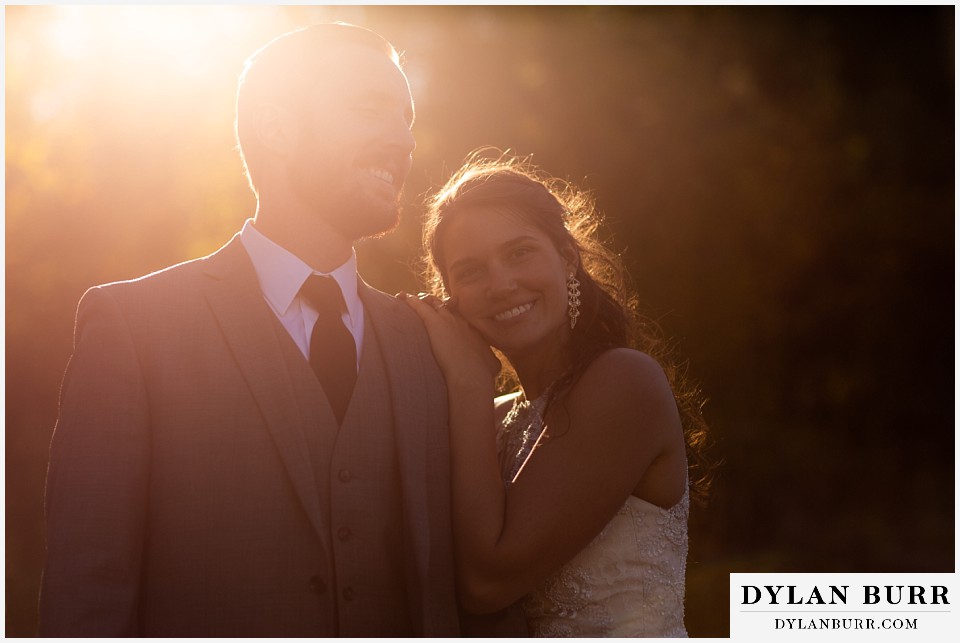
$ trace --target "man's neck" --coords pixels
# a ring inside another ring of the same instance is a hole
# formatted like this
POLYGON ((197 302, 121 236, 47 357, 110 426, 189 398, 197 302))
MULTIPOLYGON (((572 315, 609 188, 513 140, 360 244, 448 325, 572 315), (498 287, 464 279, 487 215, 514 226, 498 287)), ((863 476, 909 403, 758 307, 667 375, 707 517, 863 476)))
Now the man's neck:
POLYGON ((352 241, 346 238, 342 234, 330 227, 328 223, 316 214, 294 206, 281 209, 279 203, 266 206, 261 199, 253 223, 261 233, 299 258, 316 271, 327 273, 341 265, 349 259, 353 250, 352 241))

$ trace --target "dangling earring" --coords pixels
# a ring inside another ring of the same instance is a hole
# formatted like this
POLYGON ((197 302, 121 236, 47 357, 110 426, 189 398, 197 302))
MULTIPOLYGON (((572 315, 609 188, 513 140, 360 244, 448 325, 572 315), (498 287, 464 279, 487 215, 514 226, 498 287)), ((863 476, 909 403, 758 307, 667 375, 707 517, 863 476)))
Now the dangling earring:
POLYGON ((570 320, 570 327, 572 331, 576 325, 580 313, 580 282, 573 272, 567 279, 568 299, 568 313, 570 320))

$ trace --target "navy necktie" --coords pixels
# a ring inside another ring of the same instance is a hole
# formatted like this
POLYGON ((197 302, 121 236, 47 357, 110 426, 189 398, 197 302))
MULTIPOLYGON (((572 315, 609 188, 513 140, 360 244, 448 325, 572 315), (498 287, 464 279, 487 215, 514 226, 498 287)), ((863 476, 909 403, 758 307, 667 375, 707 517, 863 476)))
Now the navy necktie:
POLYGON ((333 278, 313 274, 305 282, 300 291, 301 295, 319 314, 311 335, 309 362, 325 392, 339 424, 345 415, 357 377, 356 346, 353 336, 343 323, 342 312, 346 306, 339 286, 333 278))

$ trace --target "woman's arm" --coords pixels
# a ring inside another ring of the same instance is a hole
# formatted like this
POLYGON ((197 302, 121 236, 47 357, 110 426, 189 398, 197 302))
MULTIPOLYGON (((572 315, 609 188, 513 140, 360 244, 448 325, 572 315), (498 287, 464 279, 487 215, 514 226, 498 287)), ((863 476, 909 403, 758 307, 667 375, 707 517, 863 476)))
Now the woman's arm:
POLYGON ((491 426, 494 421, 492 376, 481 382, 482 349, 490 350, 467 324, 447 311, 436 312, 425 303, 410 301, 426 323, 438 362, 449 380, 453 507, 458 590, 465 610, 481 613, 499 610, 530 592, 581 550, 600 532, 633 491, 650 486, 647 471, 656 471, 663 480, 654 481, 657 488, 673 485, 677 501, 685 483, 685 454, 679 416, 669 384, 657 362, 643 353, 627 349, 608 351, 592 363, 563 404, 555 404, 547 416, 547 438, 530 459, 519 479, 504 491, 491 426))
POLYGON ((461 565, 467 570, 460 585, 467 585, 468 609, 491 610, 510 603, 533 590, 592 541, 621 507, 629 495, 644 487, 671 488, 672 496, 664 506, 670 506, 680 499, 686 484, 686 459, 680 420, 671 389, 658 363, 647 355, 625 348, 603 353, 587 370, 565 402, 554 406, 547 416, 547 437, 506 494, 499 537, 470 550, 471 560, 461 565), (650 479, 655 470, 657 480, 650 479))

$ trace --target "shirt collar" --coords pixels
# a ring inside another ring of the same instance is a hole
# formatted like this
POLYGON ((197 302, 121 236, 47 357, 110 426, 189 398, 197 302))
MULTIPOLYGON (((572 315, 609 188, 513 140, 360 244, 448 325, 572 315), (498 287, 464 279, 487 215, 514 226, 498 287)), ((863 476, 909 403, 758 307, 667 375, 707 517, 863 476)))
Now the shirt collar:
POLYGON ((253 224, 253 219, 247 219, 241 232, 241 241, 250 257, 258 277, 261 288, 265 297, 278 314, 285 315, 296 298, 302 285, 311 274, 317 274, 333 277, 341 288, 351 322, 356 322, 362 305, 358 293, 358 278, 356 268, 356 255, 353 250, 348 260, 331 272, 325 273, 314 270, 295 255, 262 234, 253 224))

